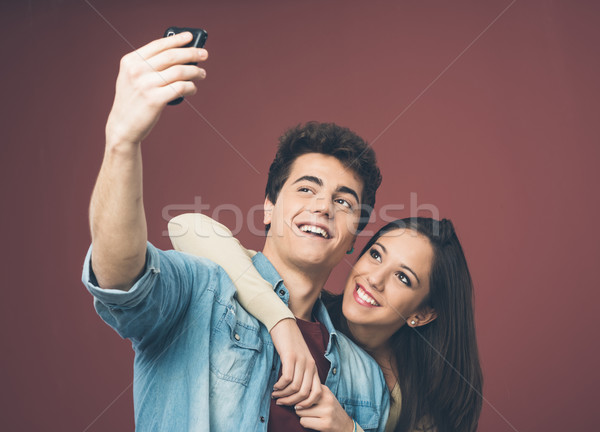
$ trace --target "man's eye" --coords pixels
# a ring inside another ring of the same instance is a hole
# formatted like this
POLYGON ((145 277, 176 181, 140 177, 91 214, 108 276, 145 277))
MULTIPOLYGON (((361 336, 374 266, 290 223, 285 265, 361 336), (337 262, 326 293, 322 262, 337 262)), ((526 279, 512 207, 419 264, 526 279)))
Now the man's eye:
POLYGON ((411 285, 410 279, 407 277, 405 273, 401 272, 400 272, 398 273, 397 274, 398 279, 399 278, 401 282, 410 287, 411 285))
POLYGON ((305 187, 301 187, 297 190, 300 192, 311 192, 311 190, 309 188, 305 187))
POLYGON ((352 205, 347 201, 344 199, 336 199, 335 202, 344 206, 348 208, 348 209, 352 209, 352 205))

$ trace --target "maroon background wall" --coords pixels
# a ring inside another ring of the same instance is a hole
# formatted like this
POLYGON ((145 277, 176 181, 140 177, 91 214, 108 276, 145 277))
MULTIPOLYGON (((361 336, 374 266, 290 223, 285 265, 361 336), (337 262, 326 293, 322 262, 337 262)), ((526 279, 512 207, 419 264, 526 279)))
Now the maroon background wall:
MULTIPOLYGON (((126 52, 156 37, 169 25, 199 25, 210 31, 208 77, 190 104, 168 109, 144 145, 145 195, 150 240, 164 249, 170 244, 164 233, 167 216, 194 209, 195 196, 209 206, 208 215, 220 205, 235 203, 245 213, 262 201, 267 171, 278 135, 290 125, 313 119, 347 124, 374 144, 384 175, 374 222, 378 228, 386 217, 405 217, 417 208, 434 208, 457 225, 476 285, 477 331, 486 382, 481 431, 532 431, 577 430, 597 425, 598 349, 597 325, 599 243, 598 150, 599 5, 591 1, 524 1, 252 2, 120 2, 92 1, 4 2, 1 8, 1 109, 2 297, 0 302, 2 429, 16 431, 100 431, 133 429, 131 384, 133 355, 128 342, 122 340, 94 314, 91 298, 79 281, 82 261, 89 242, 86 208, 103 153, 104 124, 111 105, 119 59, 126 52)), ((263 240, 245 226, 238 235, 247 245, 260 249, 263 240)), ((328 287, 340 288, 349 264, 341 263, 328 287)), ((231 211, 219 217, 228 224, 235 222, 231 211)))

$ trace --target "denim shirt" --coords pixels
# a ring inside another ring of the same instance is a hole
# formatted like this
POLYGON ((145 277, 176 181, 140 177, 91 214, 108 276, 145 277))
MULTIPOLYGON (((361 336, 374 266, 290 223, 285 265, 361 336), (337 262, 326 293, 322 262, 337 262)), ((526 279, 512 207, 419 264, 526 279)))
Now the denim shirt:
MULTIPOLYGON (((145 271, 129 292, 99 288, 91 268, 92 246, 88 251, 83 270, 83 282, 94 298, 95 309, 102 319, 122 337, 130 339, 135 353, 133 390, 136 431, 267 431, 271 393, 278 376, 280 362, 267 329, 241 307, 235 298, 235 287, 223 269, 211 261, 175 251, 161 251, 148 242, 145 271)), ((314 309, 316 318, 327 327, 330 337, 325 356, 331 364, 326 383, 349 415, 367 431, 384 431, 389 408, 389 396, 382 373, 375 361, 343 335, 336 332, 320 299, 314 309)), ((252 259, 256 269, 275 289, 284 302, 288 302, 289 294, 281 278, 265 256, 259 253, 252 259)))

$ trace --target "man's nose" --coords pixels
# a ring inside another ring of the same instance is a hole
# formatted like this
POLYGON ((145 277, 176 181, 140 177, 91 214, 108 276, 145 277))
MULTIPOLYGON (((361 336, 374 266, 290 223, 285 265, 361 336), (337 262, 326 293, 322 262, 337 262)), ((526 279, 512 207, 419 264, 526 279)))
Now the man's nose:
POLYGON ((310 207, 310 211, 313 213, 319 213, 329 217, 333 214, 330 200, 325 197, 321 195, 317 195, 311 202, 310 207))

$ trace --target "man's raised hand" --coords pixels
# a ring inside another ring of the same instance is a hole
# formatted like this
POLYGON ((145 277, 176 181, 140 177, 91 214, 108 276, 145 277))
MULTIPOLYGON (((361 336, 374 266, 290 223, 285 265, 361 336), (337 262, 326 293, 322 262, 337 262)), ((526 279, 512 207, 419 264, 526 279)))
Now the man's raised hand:
POLYGON ((207 59, 208 53, 205 49, 195 48, 180 48, 191 41, 192 37, 191 33, 185 32, 173 36, 155 40, 122 58, 116 84, 115 99, 106 126, 107 145, 139 143, 147 136, 159 118, 162 111, 168 102, 179 97, 194 95, 198 89, 193 81, 204 79, 206 75, 205 69, 186 63, 196 63, 207 59))

